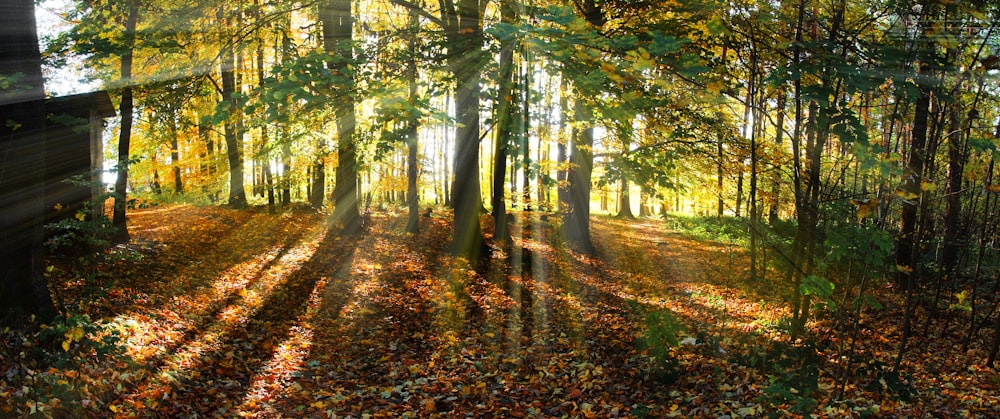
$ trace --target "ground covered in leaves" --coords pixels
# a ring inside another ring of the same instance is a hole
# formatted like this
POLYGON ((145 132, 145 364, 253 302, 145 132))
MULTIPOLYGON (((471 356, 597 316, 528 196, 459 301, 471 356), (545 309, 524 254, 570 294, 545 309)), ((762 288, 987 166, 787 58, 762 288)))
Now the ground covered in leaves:
POLYGON ((93 255, 54 258, 48 270, 59 302, 69 309, 65 319, 31 334, 5 329, 0 374, 0 416, 179 417, 755 417, 772 415, 956 417, 1000 415, 996 371, 982 367, 981 354, 955 352, 955 338, 946 326, 914 343, 902 375, 888 371, 898 337, 898 307, 892 294, 876 295, 886 307, 866 318, 853 336, 832 332, 821 312, 807 339, 790 343, 782 324, 788 308, 780 278, 747 281, 745 255, 733 244, 699 240, 670 230, 662 220, 593 219, 594 257, 572 251, 554 233, 558 219, 525 212, 516 217, 511 245, 494 244, 490 255, 471 264, 447 255, 450 229, 448 214, 422 217, 420 234, 404 233, 405 213, 375 212, 366 233, 354 238, 339 238, 323 214, 298 209, 273 216, 265 212, 169 205, 130 212, 131 243, 93 255))

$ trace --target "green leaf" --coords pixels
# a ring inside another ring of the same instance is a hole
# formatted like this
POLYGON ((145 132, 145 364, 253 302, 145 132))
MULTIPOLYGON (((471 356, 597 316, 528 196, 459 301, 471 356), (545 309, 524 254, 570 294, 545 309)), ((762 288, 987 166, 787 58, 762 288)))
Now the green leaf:
POLYGON ((832 297, 835 286, 832 282, 825 278, 814 275, 809 275, 803 279, 802 283, 800 286, 800 292, 804 295, 813 295, 825 298, 832 297))

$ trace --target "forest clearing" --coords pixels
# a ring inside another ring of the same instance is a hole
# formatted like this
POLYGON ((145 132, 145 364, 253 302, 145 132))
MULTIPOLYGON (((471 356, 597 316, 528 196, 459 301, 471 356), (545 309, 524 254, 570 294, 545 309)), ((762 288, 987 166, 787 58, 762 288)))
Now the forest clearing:
POLYGON ((0 416, 7 417, 1000 417, 1000 176, 1000 1, 904 0, 440 0, 0 0, 0 416))
POLYGON ((886 308, 866 311, 853 340, 827 313, 819 313, 801 342, 792 345, 785 332, 787 287, 773 278, 747 282, 745 252, 731 242, 709 241, 672 228, 670 220, 594 217, 594 257, 564 247, 541 213, 517 212, 510 249, 497 248, 476 267, 446 252, 450 228, 446 216, 423 217, 420 234, 405 233, 405 211, 374 212, 366 234, 345 239, 328 232, 325 216, 303 208, 274 216, 263 211, 166 204, 130 212, 133 243, 114 247, 81 269, 76 258, 56 259, 48 270, 57 298, 73 311, 57 334, 43 332, 37 348, 15 346, 17 333, 6 330, 2 366, 33 369, 38 351, 50 351, 64 358, 24 381, 7 381, 1 388, 4 416, 37 412, 47 416, 130 417, 460 417, 751 417, 814 414, 820 417, 898 416, 915 417, 995 416, 999 411, 996 373, 982 365, 980 341, 961 351, 962 313, 932 326, 927 336, 917 337, 897 380, 889 370, 899 336, 900 301, 895 293, 874 291, 886 308))

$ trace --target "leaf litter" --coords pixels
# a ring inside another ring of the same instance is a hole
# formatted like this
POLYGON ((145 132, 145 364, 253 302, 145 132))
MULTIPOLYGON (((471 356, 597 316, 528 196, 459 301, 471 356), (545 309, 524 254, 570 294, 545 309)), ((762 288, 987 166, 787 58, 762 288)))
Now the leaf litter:
MULTIPOLYGON (((845 417, 872 415, 968 416, 997 414, 996 372, 947 355, 949 346, 912 354, 905 398, 874 372, 877 361, 891 359, 895 314, 888 309, 869 322, 858 340, 868 358, 844 384, 839 382, 838 338, 819 320, 812 325, 816 343, 789 342, 780 325, 786 313, 779 283, 752 283, 745 280, 746 257, 729 244, 700 241, 672 231, 654 220, 628 221, 595 217, 592 226, 597 255, 584 255, 564 246, 550 223, 530 212, 517 215, 510 244, 495 244, 491 255, 473 264, 448 255, 450 229, 448 214, 422 219, 420 234, 404 233, 405 213, 375 213, 369 232, 358 237, 339 237, 322 214, 300 210, 280 214, 189 206, 167 206, 130 212, 132 244, 111 249, 90 265, 80 267, 75 260, 54 260, 51 276, 65 302, 82 313, 118 326, 126 356, 112 359, 81 352, 74 367, 25 372, 14 358, 1 359, 9 380, 0 387, 0 394, 21 402, 0 406, 5 415, 199 417, 758 417, 763 415, 845 417), (21 377, 51 379, 70 388, 63 394, 32 395, 21 377), (813 391, 795 388, 791 369, 779 369, 778 364, 815 372, 813 391), (663 326, 673 337, 668 345, 651 343, 652 329, 663 326), (106 292, 86 296, 86 274, 106 292)), ((83 331, 69 328, 61 343, 77 348, 83 331)))

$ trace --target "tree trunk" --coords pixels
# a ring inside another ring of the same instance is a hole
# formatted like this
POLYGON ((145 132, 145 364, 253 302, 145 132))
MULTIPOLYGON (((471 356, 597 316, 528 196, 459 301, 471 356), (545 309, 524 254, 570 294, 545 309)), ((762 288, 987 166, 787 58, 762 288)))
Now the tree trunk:
POLYGON ((569 210, 568 167, 569 160, 567 143, 571 141, 566 135, 566 128, 570 116, 569 109, 568 98, 569 94, 566 79, 562 78, 560 84, 559 95, 560 93, 559 103, 561 115, 559 119, 558 134, 556 135, 557 143, 557 172, 556 176, 557 190, 557 207, 560 212, 568 214, 569 210))
POLYGON ((179 151, 177 125, 177 113, 173 112, 169 117, 171 142, 171 157, 172 169, 174 180, 174 188, 175 194, 183 194, 184 192, 180 165, 179 161, 180 157, 179 151))
MULTIPOLYGON (((406 231, 414 234, 419 232, 418 159, 418 120, 414 118, 409 121, 407 137, 408 142, 407 165, 407 204, 409 213, 406 231)), ((416 62, 418 52, 418 46, 416 42, 416 34, 419 30, 419 22, 417 13, 415 9, 410 9, 408 14, 409 20, 408 28, 412 31, 408 46, 410 54, 407 71, 409 95, 413 104, 417 99, 417 81, 418 73, 416 62)))
MULTIPOLYGON (((778 221, 779 217, 781 182, 781 177, 780 162, 776 158, 772 172, 772 191, 771 200, 768 217, 769 224, 773 225, 778 221)), ((784 87, 778 89, 777 95, 778 95, 776 110, 777 114, 775 132, 775 143, 778 149, 781 149, 784 135, 784 122, 786 98, 784 87)))
POLYGON ((120 76, 123 83, 119 113, 121 117, 118 150, 117 176, 115 186, 115 196, 113 212, 113 224, 116 229, 114 241, 118 243, 124 243, 130 240, 127 224, 126 214, 130 140, 133 121, 133 90, 131 86, 133 59, 134 39, 138 17, 138 7, 137 0, 131 0, 129 4, 129 15, 126 22, 125 32, 127 45, 121 58, 120 76))
POLYGON ((630 187, 627 179, 623 174, 620 183, 621 191, 620 189, 619 209, 618 218, 634 219, 635 217, 631 208, 630 187))
MULTIPOLYGON (((965 147, 964 140, 960 126, 957 108, 952 110, 950 117, 951 132, 948 136, 948 160, 946 204, 944 216, 944 244, 941 259, 945 277, 950 278, 954 277, 959 252, 964 242, 961 236, 961 226, 960 222, 962 209, 961 194, 964 168, 966 159, 964 151, 965 147)), ((966 124, 971 126, 972 118, 966 124)))
POLYGON ((724 161, 725 163, 724 154, 724 145, 722 136, 719 136, 717 143, 716 162, 717 160, 716 175, 717 213, 717 217, 721 218, 724 214, 724 161))
POLYGON ((354 60, 353 47, 353 37, 354 19, 352 13, 352 2, 348 0, 328 0, 321 5, 320 17, 323 27, 323 43, 325 52, 338 55, 341 59, 327 63, 327 68, 346 77, 342 87, 344 92, 335 111, 337 121, 338 163, 333 198, 335 207, 333 216, 343 227, 340 233, 346 236, 361 233, 360 225, 357 162, 355 136, 356 127, 355 112, 355 83, 352 70, 348 68, 354 60))
MULTIPOLYGON (((234 208, 244 208, 248 205, 244 185, 242 142, 236 120, 237 109, 233 95, 236 89, 235 76, 235 53, 232 39, 224 39, 221 55, 222 101, 228 109, 228 113, 224 127, 224 134, 227 150, 227 156, 229 167, 230 190, 228 200, 228 205, 234 208)), ((224 11, 220 9, 220 17, 224 11)))
POLYGON ((34 3, 30 1, 9 1, 4 4, 4 12, 0 17, 0 78, 7 80, 20 76, 14 86, 0 89, 0 112, 5 123, 0 125, 0 199, 0 300, 0 324, 20 324, 34 316, 45 322, 57 312, 44 275, 43 218, 46 211, 45 205, 46 137, 43 81, 34 12, 34 3), (11 129, 10 121, 21 125, 18 129, 11 129))
POLYGON ((478 0, 459 0, 455 13, 445 20, 454 22, 446 30, 449 51, 448 66, 456 81, 456 102, 457 118, 454 166, 454 178, 451 194, 454 207, 454 220, 451 253, 475 261, 485 250, 479 218, 479 213, 482 208, 479 167, 479 145, 480 123, 479 112, 481 88, 479 82, 483 57, 482 44, 481 12, 478 0))
MULTIPOLYGON (((506 178, 508 151, 513 135, 513 125, 512 117, 514 113, 514 54, 515 40, 507 40, 502 43, 499 56, 498 79, 498 102, 495 114, 496 125, 494 130, 495 135, 492 196, 491 201, 494 224, 494 239, 501 243, 509 239, 504 195, 506 178)), ((500 5, 501 21, 508 24, 514 24, 515 12, 512 4, 513 0, 503 0, 500 5)))
MULTIPOLYGON (((594 108, 584 100, 588 95, 577 87, 574 122, 583 128, 574 128, 571 148, 570 165, 568 176, 569 190, 568 196, 569 210, 563 225, 563 234, 569 242, 574 244, 583 252, 593 254, 595 249, 591 240, 589 224, 590 213, 591 179, 593 164, 593 138, 594 108)), ((585 0, 575 4, 588 23, 599 30, 605 25, 606 19, 599 3, 594 0, 585 0)))
POLYGON ((593 163, 593 116, 593 110, 590 105, 584 103, 582 92, 578 92, 575 104, 575 120, 577 124, 586 124, 585 128, 573 128, 574 134, 572 140, 569 172, 568 177, 569 190, 568 205, 569 210, 563 225, 563 233, 567 241, 576 245, 580 251, 592 254, 595 250, 591 241, 589 228, 590 206, 591 178, 593 163))

